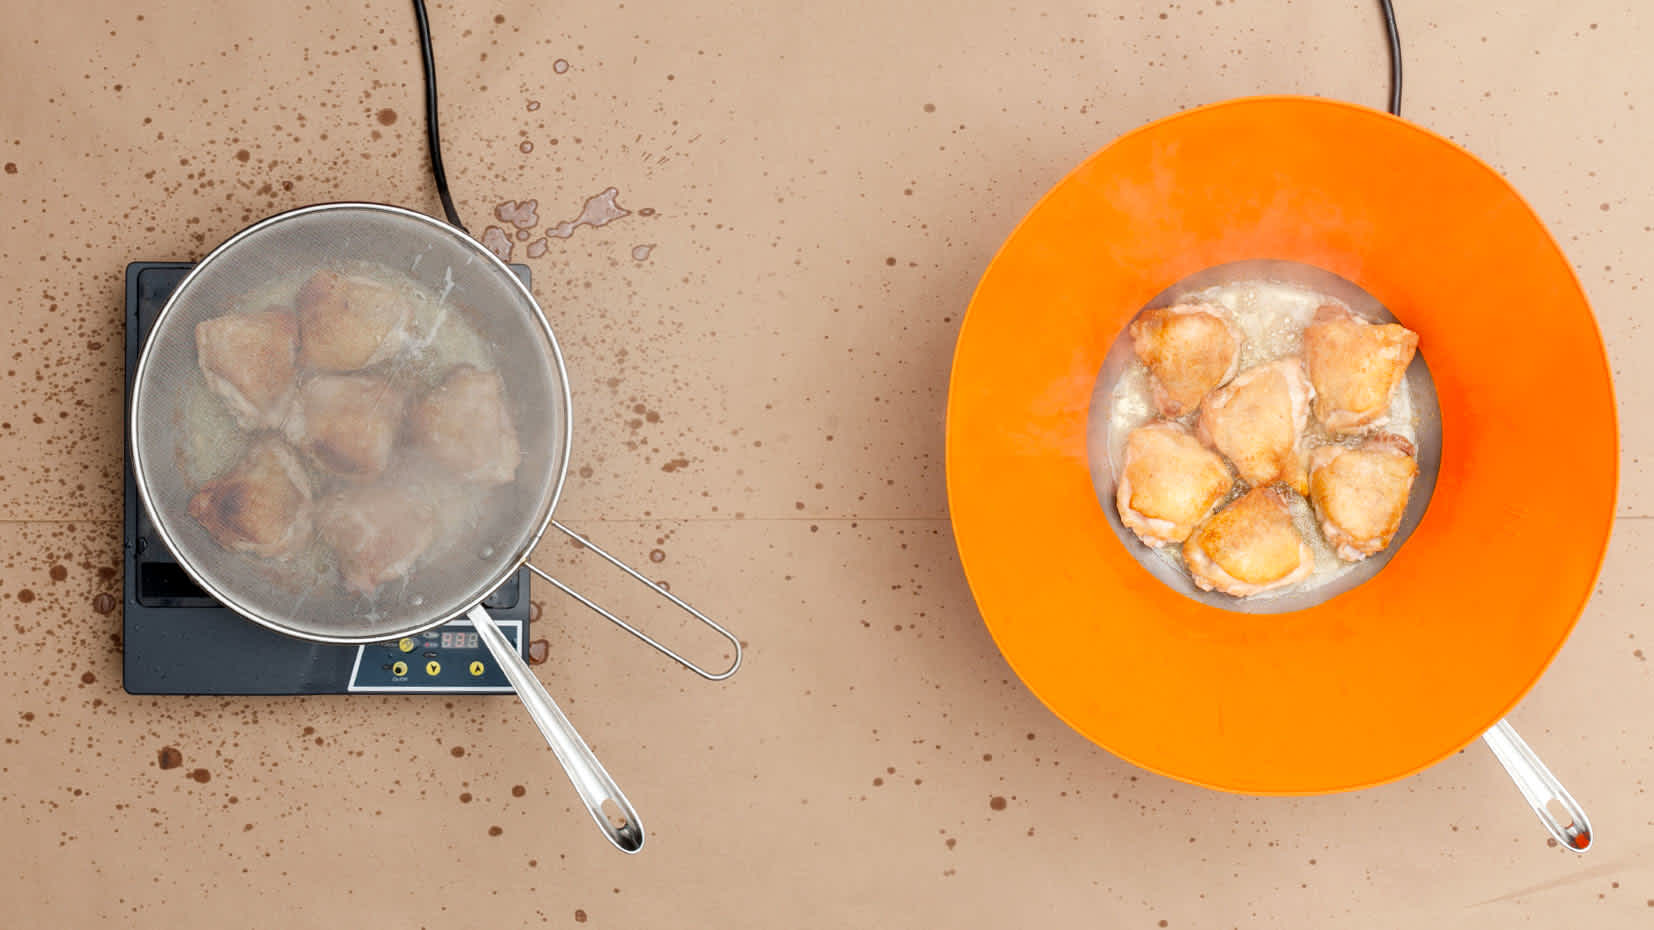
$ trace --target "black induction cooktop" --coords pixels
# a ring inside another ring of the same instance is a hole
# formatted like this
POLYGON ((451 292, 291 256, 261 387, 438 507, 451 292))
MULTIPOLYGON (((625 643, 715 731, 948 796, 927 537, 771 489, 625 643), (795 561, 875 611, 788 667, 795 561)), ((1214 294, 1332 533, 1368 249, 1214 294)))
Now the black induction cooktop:
MULTIPOLYGON (((125 470, 124 557, 124 688, 134 694, 280 695, 342 693, 503 693, 512 690, 465 618, 415 637, 362 646, 315 643, 284 636, 247 620, 210 598, 193 582, 159 540, 137 496, 129 452, 125 470)), ((134 262, 126 268, 126 395, 129 410, 138 352, 167 299, 193 265, 174 262, 134 262)), ((530 574, 525 567, 483 603, 526 659, 530 610, 530 574)), ((529 267, 515 264, 511 269, 528 284, 529 267)))

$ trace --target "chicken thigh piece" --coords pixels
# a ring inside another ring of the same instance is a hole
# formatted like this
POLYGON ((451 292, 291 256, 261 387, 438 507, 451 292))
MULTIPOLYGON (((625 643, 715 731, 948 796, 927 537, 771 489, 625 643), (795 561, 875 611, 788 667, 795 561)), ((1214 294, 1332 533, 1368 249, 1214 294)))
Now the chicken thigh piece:
POLYGON ((1231 460, 1242 478, 1256 488, 1280 481, 1303 494, 1307 489, 1301 442, 1314 392, 1298 358, 1292 357, 1247 369, 1226 386, 1210 394, 1202 408, 1199 421, 1199 436, 1231 460))
POLYGON ((435 538, 435 522, 432 504, 412 486, 400 484, 381 484, 347 489, 330 496, 321 507, 316 524, 322 540, 333 549, 339 571, 348 589, 370 595, 379 585, 405 576, 435 538))
POLYGON ((1196 409, 1208 393, 1234 377, 1242 338, 1231 323, 1215 308, 1194 304, 1181 305, 1144 311, 1129 327, 1136 355, 1149 369, 1156 401, 1161 413, 1169 417, 1180 417, 1196 409))
POLYGON ((1225 507, 1199 527, 1184 544, 1183 554, 1193 579, 1202 590, 1215 590, 1239 598, 1302 582, 1314 569, 1314 553, 1296 530, 1287 501, 1278 489, 1257 487, 1225 507))
POLYGON ((1136 429, 1127 439, 1123 467, 1116 493, 1116 503, 1122 522, 1150 547, 1157 548, 1174 543, 1181 543, 1233 487, 1233 477, 1222 458, 1199 441, 1181 424, 1161 420, 1136 429))
POLYGON ((1414 445, 1404 438, 1390 433, 1370 437, 1357 447, 1326 446, 1316 449, 1310 461, 1310 496, 1325 537, 1341 560, 1355 562, 1386 549, 1400 525, 1418 469, 1414 445))
POLYGON ((482 371, 469 365, 460 365, 451 370, 439 385, 414 404, 408 416, 407 432, 412 448, 463 480, 489 486, 512 481, 521 458, 517 435, 508 410, 502 379, 497 372, 482 371))
POLYGON ((386 285, 367 278, 319 271, 302 285, 296 298, 300 339, 299 363, 306 368, 335 372, 354 371, 396 356, 408 343, 412 307, 402 295, 386 285))
POLYGON ((275 437, 266 436, 254 441, 241 460, 226 473, 206 483, 191 499, 187 510, 224 548, 270 558, 284 558, 292 555, 310 541, 312 528, 312 490, 304 469, 292 449, 275 437))
POLYGON ((364 375, 319 375, 302 384, 285 430, 290 441, 307 453, 319 468, 345 478, 370 478, 382 473, 390 462, 392 450, 407 404, 407 393, 382 378, 364 375))
POLYGON ((251 430, 279 427, 288 410, 294 392, 297 325, 293 312, 281 307, 271 307, 262 311, 225 314, 199 322, 195 328, 198 362, 208 386, 226 402, 240 427, 251 430))
POLYGON ((1384 423, 1392 395, 1417 351, 1418 335, 1397 324, 1376 324, 1365 321, 1341 307, 1328 305, 1319 308, 1303 336, 1307 372, 1316 392, 1315 411, 1318 420, 1332 433, 1349 433, 1384 423))

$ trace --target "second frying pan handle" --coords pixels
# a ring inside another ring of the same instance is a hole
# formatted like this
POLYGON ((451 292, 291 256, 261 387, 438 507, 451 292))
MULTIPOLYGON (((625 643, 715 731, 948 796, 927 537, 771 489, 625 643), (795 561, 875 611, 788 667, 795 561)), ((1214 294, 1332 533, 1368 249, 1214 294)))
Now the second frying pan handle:
POLYGON ((708 681, 721 681, 730 677, 739 669, 742 659, 742 647, 739 639, 718 623, 627 564, 554 519, 550 524, 570 538, 694 617, 729 642, 733 650, 733 660, 726 669, 714 672, 705 669, 679 654, 613 613, 532 564, 524 563, 529 570, 558 589, 661 653, 708 681))
POLYGON ((644 832, 635 810, 523 659, 512 646, 486 611, 479 606, 471 609, 467 615, 495 660, 503 671, 565 770, 596 823, 612 843, 623 852, 634 855, 644 843, 644 832), (605 804, 615 805, 615 821, 604 809, 605 804))
POLYGON ((1590 850, 1594 840, 1594 834, 1585 812, 1508 722, 1502 719, 1484 734, 1483 738, 1549 832, 1569 851, 1582 854, 1590 850), (1561 811, 1552 811, 1552 804, 1558 805, 1561 811))

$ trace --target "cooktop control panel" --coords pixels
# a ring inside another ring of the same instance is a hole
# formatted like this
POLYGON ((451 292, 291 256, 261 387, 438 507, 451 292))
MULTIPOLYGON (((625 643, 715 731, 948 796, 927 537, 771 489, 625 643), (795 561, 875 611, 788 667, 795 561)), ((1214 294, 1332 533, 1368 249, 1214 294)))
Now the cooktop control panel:
MULTIPOLYGON (((348 690, 354 692, 404 693, 476 692, 510 692, 512 687, 468 619, 457 619, 437 629, 415 636, 359 647, 348 690)), ((522 620, 497 620, 497 624, 515 649, 521 651, 522 620)))

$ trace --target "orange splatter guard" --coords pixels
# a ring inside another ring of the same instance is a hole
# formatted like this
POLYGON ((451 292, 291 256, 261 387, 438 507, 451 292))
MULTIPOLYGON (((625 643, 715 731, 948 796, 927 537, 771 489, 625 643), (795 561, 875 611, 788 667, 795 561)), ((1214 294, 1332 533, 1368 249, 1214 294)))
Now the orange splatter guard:
POLYGON ((1445 139, 1384 113, 1323 99, 1267 97, 1221 103, 1167 118, 1130 133, 1088 159, 1036 205, 990 263, 964 320, 952 371, 947 422, 947 477, 955 536, 973 593, 996 643, 1017 674, 1061 719, 1103 747, 1149 770, 1212 788, 1254 794, 1310 794, 1362 788, 1409 775, 1453 753, 1505 715, 1547 668, 1587 603, 1610 536, 1617 482, 1617 432, 1609 369, 1595 320, 1566 259, 1531 208, 1494 170, 1445 139), (1173 592, 1139 565, 1110 528, 1087 464, 1088 407, 1104 356, 1134 313, 1169 284, 1210 266, 1255 259, 1296 260, 1339 274, 1368 291, 1419 334, 1441 404, 1442 458, 1435 495, 1417 530, 1373 580, 1318 605, 1290 613, 1250 616, 1207 606, 1173 592))

